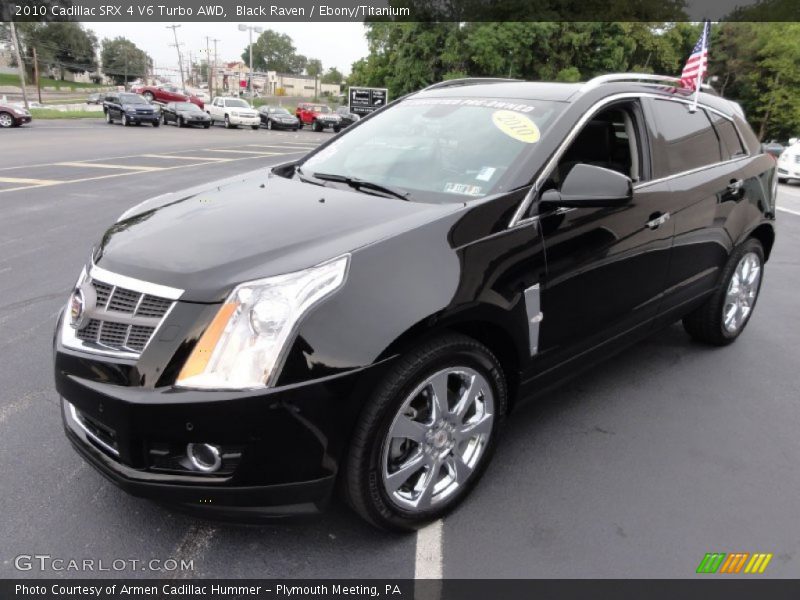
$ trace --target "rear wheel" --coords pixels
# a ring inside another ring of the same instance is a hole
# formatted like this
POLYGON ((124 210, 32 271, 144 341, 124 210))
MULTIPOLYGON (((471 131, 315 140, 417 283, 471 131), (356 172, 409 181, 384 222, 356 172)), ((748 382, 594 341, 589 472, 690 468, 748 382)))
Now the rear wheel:
POLYGON ((471 338, 456 334, 450 334, 428 341, 399 359, 369 400, 356 427, 345 470, 343 486, 347 500, 362 517, 381 527, 398 530, 414 529, 446 513, 465 497, 489 462, 507 402, 506 385, 500 364, 488 348, 471 338))
POLYGON ((750 238, 731 253, 721 276, 719 285, 715 291, 704 303, 683 319, 684 328, 691 337, 702 342, 719 346, 730 344, 740 335, 752 315, 760 291, 764 261, 764 253, 762 245, 758 240, 750 238))
POLYGON ((341 128, 342 127, 333 127, 334 134, 335 133, 336 133, 340 132, 341 128))

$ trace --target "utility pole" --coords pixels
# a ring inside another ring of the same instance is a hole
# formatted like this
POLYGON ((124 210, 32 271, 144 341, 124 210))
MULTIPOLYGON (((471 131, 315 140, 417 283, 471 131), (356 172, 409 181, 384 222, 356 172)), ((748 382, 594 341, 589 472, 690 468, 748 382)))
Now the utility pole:
POLYGON ((128 49, 125 45, 124 52, 124 86, 127 92, 128 86, 128 49))
POLYGON ((9 21, 11 36, 17 62, 24 104, 27 110, 29 107, 29 103, 27 97, 25 75, 25 68, 21 56, 14 21, 9 21))
POLYGON ((217 86, 217 78, 216 74, 217 68, 217 43, 222 40, 218 39, 213 39, 214 47, 214 60, 212 70, 214 86, 214 92, 213 96, 218 95, 217 86))
POLYGON ((174 45, 178 53, 179 67, 181 79, 181 85, 182 89, 185 89, 184 73, 183 69, 182 58, 179 45, 178 43, 176 29, 182 26, 179 24, 175 24, 165 27, 173 30, 174 39, 175 43, 174 45))
POLYGON ((40 81, 38 61, 37 51, 34 46, 33 51, 34 71, 35 81, 37 89, 38 100, 39 104, 42 104, 41 90, 40 81))
POLYGON ((253 47, 252 36, 254 30, 259 34, 263 32, 263 28, 254 26, 250 26, 242 24, 239 24, 238 29, 241 31, 249 31, 249 68, 248 91, 252 102, 253 95, 253 47))

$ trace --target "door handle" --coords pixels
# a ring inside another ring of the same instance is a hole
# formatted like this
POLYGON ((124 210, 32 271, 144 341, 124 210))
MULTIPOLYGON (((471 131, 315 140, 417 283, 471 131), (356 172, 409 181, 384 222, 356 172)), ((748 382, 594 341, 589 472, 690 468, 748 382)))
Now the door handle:
POLYGON ((652 230, 655 230, 670 219, 670 213, 661 213, 657 212, 650 215, 650 220, 646 224, 647 227, 652 230))
POLYGON ((743 187, 744 183, 743 180, 740 179, 736 180, 731 180, 728 185, 727 188, 730 192, 735 193, 739 192, 743 187))

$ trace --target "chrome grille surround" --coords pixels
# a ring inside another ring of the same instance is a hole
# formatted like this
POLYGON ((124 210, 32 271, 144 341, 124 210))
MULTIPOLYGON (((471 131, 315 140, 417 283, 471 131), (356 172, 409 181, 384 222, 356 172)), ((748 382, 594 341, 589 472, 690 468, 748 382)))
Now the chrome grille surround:
POLYGON ((78 331, 72 327, 66 313, 62 322, 61 341, 65 347, 89 353, 128 359, 137 360, 184 291, 179 289, 147 282, 113 273, 92 264, 87 277, 85 269, 75 287, 91 293, 95 300, 86 309, 86 319, 78 331))

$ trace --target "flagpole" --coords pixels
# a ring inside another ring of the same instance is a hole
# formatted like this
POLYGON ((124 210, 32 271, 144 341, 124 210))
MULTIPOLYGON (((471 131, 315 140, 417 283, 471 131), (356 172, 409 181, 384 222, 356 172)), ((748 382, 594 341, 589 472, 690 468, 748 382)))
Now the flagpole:
POLYGON ((707 50, 707 35, 710 29, 708 21, 704 21, 703 28, 703 32, 700 57, 697 76, 695 86, 695 92, 692 105, 691 106, 691 112, 696 112, 698 105, 699 95, 702 83, 702 78, 706 61, 708 57, 707 50))

